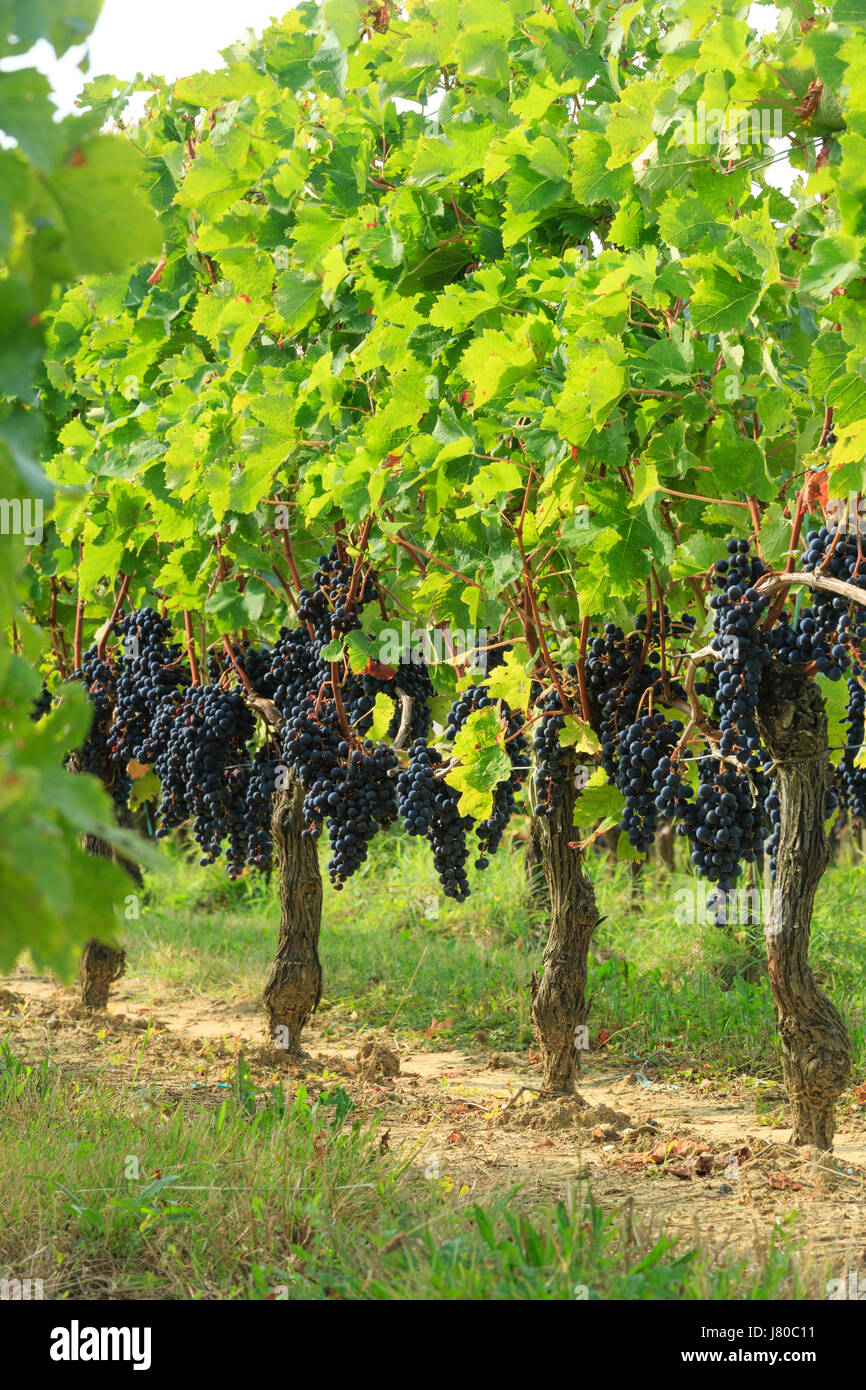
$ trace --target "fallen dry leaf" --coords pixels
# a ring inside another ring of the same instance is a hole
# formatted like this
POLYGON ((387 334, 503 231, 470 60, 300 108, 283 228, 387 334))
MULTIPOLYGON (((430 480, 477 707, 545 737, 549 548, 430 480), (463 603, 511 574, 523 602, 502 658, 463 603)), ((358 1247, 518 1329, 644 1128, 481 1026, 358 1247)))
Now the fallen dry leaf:
POLYGON ((790 1176, 784 1173, 770 1175, 770 1187, 779 1190, 785 1190, 798 1191, 803 1190, 803 1185, 794 1182, 790 1176))

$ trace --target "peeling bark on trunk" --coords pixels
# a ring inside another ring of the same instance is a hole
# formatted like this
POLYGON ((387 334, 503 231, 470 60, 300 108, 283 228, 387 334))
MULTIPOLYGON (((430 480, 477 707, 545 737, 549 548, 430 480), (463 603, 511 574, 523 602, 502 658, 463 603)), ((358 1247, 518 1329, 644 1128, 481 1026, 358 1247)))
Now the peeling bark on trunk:
POLYGON ((82 952, 79 968, 79 980, 83 1007, 90 1010, 103 1010, 107 1008, 111 986, 125 973, 126 953, 124 949, 114 947, 91 937, 86 943, 82 952))
POLYGON ((569 755, 564 774, 565 786, 562 805, 554 817, 540 819, 544 865, 550 899, 551 931, 543 955, 541 977, 534 973, 531 982, 531 1018, 533 1033, 541 1049, 544 1088, 556 1093, 572 1093, 579 1064, 582 1038, 577 1033, 578 1026, 587 1024, 591 1002, 586 996, 588 955, 591 938, 600 919, 591 882, 586 874, 584 853, 568 845, 578 837, 573 825, 576 794, 574 784, 574 757, 569 755))
MULTIPOLYGON (((111 986, 125 973, 126 953, 124 948, 114 946, 91 937, 85 944, 79 963, 80 1000, 83 1007, 90 1010, 103 1010, 107 1008, 111 986)), ((140 887, 141 874, 138 866, 116 856, 109 845, 98 837, 86 834, 82 838, 82 847, 86 853, 93 856, 109 858, 123 865, 140 887)))
POLYGON ((630 877, 630 897, 632 905, 636 907, 640 905, 643 899, 643 884, 642 880, 643 860, 632 860, 629 867, 630 877))
POLYGON ((768 968, 782 1050, 783 1074, 793 1113, 792 1144, 831 1148, 835 1128, 834 1105, 849 1076, 851 1061, 848 1033, 841 1015, 818 987, 808 961, 810 923, 816 889, 829 861, 829 848, 824 826, 824 812, 830 773, 827 744, 827 720, 819 690, 808 678, 789 667, 773 662, 764 678, 758 715, 759 729, 777 766, 776 775, 781 807, 781 836, 769 920, 765 928, 768 968))
POLYGON ((281 918, 277 954, 268 974, 263 993, 270 1037, 275 1046, 293 1056, 299 1056, 302 1029, 320 1002, 322 990, 322 972, 318 954, 323 892, 316 842, 302 837, 304 793, 299 780, 293 775, 286 790, 277 795, 273 819, 273 840, 279 879, 281 918))
POLYGON ((542 841, 541 818, 531 814, 528 819, 528 833, 523 856, 524 869, 530 902, 536 907, 549 909, 549 899, 545 874, 542 841))
MULTIPOLYGON (((85 944, 79 962, 80 1003, 88 1010, 103 1010, 107 1008, 111 986, 126 972, 126 949, 101 941, 97 938, 90 938, 85 944)), ((123 867, 139 889, 143 883, 140 867, 132 861, 117 855, 107 843, 97 836, 84 834, 81 841, 84 852, 92 856, 109 858, 123 867)), ((69 757, 68 768, 72 774, 80 774, 81 768, 77 752, 69 757)), ((131 812, 117 809, 118 821, 128 827, 132 824, 131 812)))
POLYGON ((675 842, 674 827, 672 823, 662 826, 659 830, 655 842, 655 846, 658 858, 668 869, 671 873, 675 872, 676 865, 675 860, 675 842))

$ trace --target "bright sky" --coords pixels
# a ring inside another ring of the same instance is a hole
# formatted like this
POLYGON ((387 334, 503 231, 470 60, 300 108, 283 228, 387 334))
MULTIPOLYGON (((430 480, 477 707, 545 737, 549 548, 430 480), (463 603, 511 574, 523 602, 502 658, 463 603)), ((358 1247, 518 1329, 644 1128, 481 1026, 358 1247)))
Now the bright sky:
MULTIPOLYGON (((107 0, 90 40, 90 76, 109 73, 122 78, 156 74, 172 79, 206 69, 221 67, 220 50, 243 37, 248 29, 259 31, 291 8, 294 0, 107 0)), ((50 78, 61 115, 70 112, 86 78, 78 66, 86 49, 73 49, 58 61, 47 43, 40 43, 31 53, 16 60, 4 60, 3 67, 36 65, 50 78)), ((752 3, 749 20, 761 32, 773 28, 779 11, 773 4, 752 3)), ((781 159, 767 170, 768 181, 788 192, 795 173, 785 159, 781 159)), ((144 96, 130 106, 130 116, 144 109, 144 96)), ((787 142, 771 140, 771 147, 782 155, 787 142)), ((504 0, 489 0, 494 5, 504 0)))
MULTIPOLYGON (((292 0, 107 0, 90 39, 90 75, 110 73, 121 78, 157 74, 172 79, 205 69, 221 67, 220 50, 244 36, 246 29, 261 30, 292 7, 292 0)), ((85 49, 73 49, 59 62, 48 44, 42 43, 15 66, 36 65, 50 77, 62 113, 72 111, 74 99, 87 79, 77 66, 85 49)))

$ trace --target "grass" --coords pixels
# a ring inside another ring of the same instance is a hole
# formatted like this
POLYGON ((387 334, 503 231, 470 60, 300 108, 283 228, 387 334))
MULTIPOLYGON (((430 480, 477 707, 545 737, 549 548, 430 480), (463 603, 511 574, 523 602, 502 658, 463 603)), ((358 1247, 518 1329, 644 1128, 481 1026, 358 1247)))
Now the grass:
POLYGON ((798 1257, 797 1241, 778 1230, 752 1257, 713 1264, 710 1253, 669 1240, 624 1212, 602 1212, 587 1195, 571 1192, 558 1204, 531 1204, 518 1187, 481 1206, 445 1178, 426 1182, 409 1153, 382 1153, 374 1120, 357 1118, 348 1095, 338 1088, 313 1097, 303 1087, 290 1099, 277 1087, 261 1094, 240 1065, 232 1095, 214 1112, 188 1105, 145 1105, 133 1090, 119 1090, 97 1076, 82 1086, 47 1063, 31 1066, 4 1047, 0 1051, 0 1167, 4 1176, 4 1220, 0 1229, 0 1278, 42 1279, 46 1299, 476 1299, 591 1300, 794 1299, 820 1295, 828 1271, 798 1257))
MULTIPOLYGON (((528 904, 518 847, 507 841, 484 874, 474 875, 472 897, 462 905, 440 897, 426 846, 405 836, 393 835, 375 840, 369 861, 339 895, 326 889, 321 948, 326 980, 321 1020, 336 1027, 382 1028, 391 1024, 417 1046, 435 1048, 491 1046, 523 1050, 529 1043, 529 978, 539 966, 547 927, 544 912, 528 904)), ((593 1029, 607 1029, 611 1054, 675 1069, 685 1065, 726 1073, 778 1076, 778 1052, 771 994, 762 970, 750 971, 761 952, 760 929, 738 933, 676 921, 674 892, 695 882, 683 874, 672 879, 664 866, 647 865, 635 904, 627 865, 591 855, 590 867, 603 920, 596 935, 589 979, 593 1029)), ((274 948, 279 911, 273 886, 245 880, 235 886, 215 873, 179 865, 176 877, 157 881, 130 942, 130 969, 151 981, 153 989, 257 999, 274 948)), ((856 1080, 866 1075, 866 923, 859 909, 866 893, 866 865, 849 863, 830 869, 820 887, 813 925, 812 963, 851 1028, 856 1080)))
MULTIPOLYGON (((448 1174, 427 1178, 410 1151, 390 1152, 380 1143, 375 1115, 359 1114, 340 1085, 325 1078, 288 1096, 278 1086, 258 1091, 241 1061, 228 1098, 214 1111, 197 1096, 178 1102, 96 1070, 84 1080, 48 1063, 30 1064, 4 1046, 0 1048, 0 1170, 3 1174, 4 1220, 0 1228, 0 1278, 42 1278, 46 1297, 98 1299, 796 1299, 823 1296, 827 1273, 784 1228, 773 1227, 747 1256, 711 1249, 699 1233, 672 1243, 658 1225, 658 1212, 636 1221, 630 1207, 602 1211, 580 1181, 555 1204, 520 1186, 478 1202, 448 1174)), ((518 844, 506 842, 463 906, 440 899, 425 846, 395 834, 375 841, 369 862, 341 894, 326 891, 321 953, 325 969, 324 1028, 343 1032, 388 1027, 419 1048, 524 1048, 529 1042, 529 975, 540 963, 546 915, 527 901, 518 844)), ((592 855, 590 866, 602 915, 591 966, 592 1030, 608 1029, 608 1053, 639 1066, 651 1062, 668 1076, 779 1075, 772 1002, 765 979, 750 969, 761 938, 679 923, 672 908, 677 884, 660 865, 646 868, 636 903, 628 867, 592 855)), ((235 884, 177 859, 174 873, 153 881, 128 943, 131 969, 153 994, 256 999, 274 948, 279 914, 274 887, 254 878, 235 884)), ((815 913, 812 961, 853 1030, 856 1080, 863 1075, 866 926, 858 910, 866 886, 863 866, 848 862, 824 876, 815 913)))

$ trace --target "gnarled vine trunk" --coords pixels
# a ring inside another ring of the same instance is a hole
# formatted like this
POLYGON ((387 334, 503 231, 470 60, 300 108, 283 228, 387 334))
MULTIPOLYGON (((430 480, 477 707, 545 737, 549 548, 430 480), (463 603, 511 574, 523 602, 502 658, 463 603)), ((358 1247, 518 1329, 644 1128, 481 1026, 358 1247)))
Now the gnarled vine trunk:
POLYGON ((542 957, 542 975, 532 974, 531 1022, 534 1035, 541 1049, 544 1088, 559 1093, 572 1093, 582 1048, 586 1045, 590 1001, 586 996, 589 944, 600 918, 592 885, 586 873, 584 852, 569 846, 578 836, 573 824, 576 797, 574 756, 569 752, 564 773, 564 792, 561 806, 553 817, 540 819, 543 857, 550 902, 550 934, 542 957))
POLYGON ((835 1128, 834 1105, 848 1078, 851 1062, 848 1033, 842 1017, 817 984, 808 962, 811 917, 816 889, 829 860, 829 848, 824 826, 825 806, 830 774, 826 716, 819 690, 811 680, 788 665, 770 664, 762 685, 758 719, 760 730, 774 761, 781 809, 781 825, 776 877, 765 935, 769 974, 781 1042, 783 1074, 793 1113, 792 1144, 831 1148, 835 1128))
MULTIPOLYGON (((124 974, 126 966, 126 952, 124 948, 89 937, 80 956, 78 980, 82 1007, 89 1010, 103 1010, 107 1008, 111 986, 124 974)), ((109 858, 123 867, 139 888, 143 885, 141 870, 137 864, 115 853, 105 841, 94 835, 84 834, 81 841, 84 852, 92 856, 109 858)), ((78 753, 72 753, 67 764, 69 772, 76 774, 82 772, 78 753)), ((122 808, 117 808, 118 821, 128 827, 132 824, 132 814, 122 808)), ((112 789, 106 788, 110 796, 112 789)))
POLYGON ((528 819, 528 832, 524 850, 523 861, 529 899, 532 905, 542 908, 549 907, 549 898, 546 881, 542 843, 541 818, 531 814, 528 819))
POLYGON ((275 1046, 294 1056, 299 1055, 302 1029, 320 1002, 322 989, 322 972, 318 954, 323 892, 316 841, 302 837, 304 793, 299 780, 293 773, 287 788, 277 795, 272 826, 275 856, 278 870, 281 917, 277 954, 268 974, 263 992, 270 1037, 275 1046))
POLYGON ((91 938, 85 943, 79 963, 79 980, 81 1004, 88 1010, 102 1010, 107 1008, 110 988, 125 972, 126 960, 125 950, 91 938))

